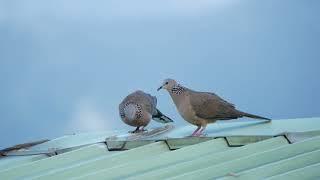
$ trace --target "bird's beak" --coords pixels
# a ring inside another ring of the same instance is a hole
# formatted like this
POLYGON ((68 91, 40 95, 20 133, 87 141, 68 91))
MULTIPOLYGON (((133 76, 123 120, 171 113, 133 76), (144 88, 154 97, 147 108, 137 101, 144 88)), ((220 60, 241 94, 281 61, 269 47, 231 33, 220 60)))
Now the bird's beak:
POLYGON ((162 89, 163 87, 164 86, 160 86, 157 90, 158 91, 162 89))

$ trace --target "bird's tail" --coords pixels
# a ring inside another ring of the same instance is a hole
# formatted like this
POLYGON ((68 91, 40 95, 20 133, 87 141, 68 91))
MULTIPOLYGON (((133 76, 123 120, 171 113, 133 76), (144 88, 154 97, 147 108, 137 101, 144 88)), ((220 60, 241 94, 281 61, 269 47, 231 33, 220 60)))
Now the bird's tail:
POLYGON ((157 109, 157 113, 156 114, 152 116, 152 119, 158 122, 163 123, 169 123, 174 121, 172 119, 168 117, 163 114, 157 109))
POLYGON ((242 116, 251 118, 256 119, 261 119, 271 121, 271 119, 256 115, 247 113, 245 112, 241 112, 241 114, 242 116))

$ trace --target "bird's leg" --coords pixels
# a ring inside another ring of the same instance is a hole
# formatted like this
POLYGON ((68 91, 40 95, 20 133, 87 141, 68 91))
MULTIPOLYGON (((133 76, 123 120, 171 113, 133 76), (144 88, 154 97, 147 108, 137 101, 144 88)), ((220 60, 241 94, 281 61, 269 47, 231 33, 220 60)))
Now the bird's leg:
POLYGON ((144 129, 144 125, 140 130, 141 131, 143 131, 141 132, 148 131, 144 129))
POLYGON ((201 127, 202 126, 198 126, 196 130, 193 132, 191 136, 196 136, 197 133, 201 127))
POLYGON ((139 132, 139 130, 140 126, 139 126, 133 131, 129 131, 129 133, 135 133, 139 132))
POLYGON ((196 133, 195 136, 197 136, 206 135, 202 133, 205 131, 207 124, 206 124, 204 125, 203 125, 201 130, 196 133))
POLYGON ((204 127, 195 135, 199 136, 203 135, 203 133, 206 128, 207 127, 204 127))

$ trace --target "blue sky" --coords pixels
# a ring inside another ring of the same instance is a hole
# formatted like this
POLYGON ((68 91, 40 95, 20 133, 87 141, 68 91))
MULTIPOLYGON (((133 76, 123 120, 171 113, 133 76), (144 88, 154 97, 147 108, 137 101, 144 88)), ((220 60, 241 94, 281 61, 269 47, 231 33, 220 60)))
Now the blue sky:
MULTIPOLYGON (((130 92, 140 89, 158 96, 158 106, 161 111, 174 119, 177 125, 187 124, 178 114, 169 96, 165 91, 157 92, 156 89, 165 78, 172 77, 187 87, 197 90, 215 92, 244 111, 278 119, 320 116, 319 104, 320 94, 319 68, 320 64, 320 2, 315 0, 306 1, 290 0, 277 1, 227 0, 169 0, 155 1, 139 0, 135 1, 111 0, 103 1, 65 0, 50 1, 32 0, 28 1, 9 0, 0 2, 0 121, 0 148, 19 143, 45 138, 52 138, 71 133, 104 130, 126 130, 133 129, 122 123, 118 114, 118 104, 130 92)), ((154 122, 150 127, 158 125, 154 122)))

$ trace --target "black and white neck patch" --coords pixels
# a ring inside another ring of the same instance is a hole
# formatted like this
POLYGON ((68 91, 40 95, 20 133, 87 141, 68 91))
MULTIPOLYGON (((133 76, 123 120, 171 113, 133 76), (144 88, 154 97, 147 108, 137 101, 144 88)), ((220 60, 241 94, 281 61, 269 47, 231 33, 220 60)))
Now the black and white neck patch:
POLYGON ((171 92, 178 95, 182 94, 185 90, 184 87, 183 87, 178 84, 179 85, 174 86, 171 90, 171 92))

